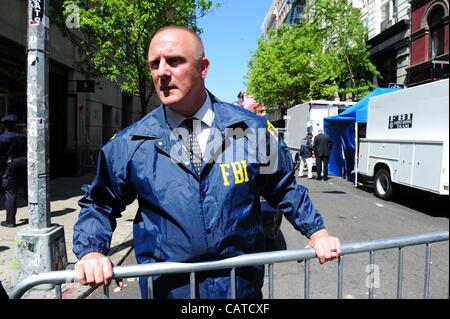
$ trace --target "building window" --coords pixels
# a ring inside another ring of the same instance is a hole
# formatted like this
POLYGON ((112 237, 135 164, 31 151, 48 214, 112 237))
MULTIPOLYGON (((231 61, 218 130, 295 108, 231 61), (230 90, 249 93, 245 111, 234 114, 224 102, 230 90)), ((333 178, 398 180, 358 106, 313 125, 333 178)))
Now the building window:
POLYGON ((392 16, 391 18, 397 21, 398 19, 398 9, 397 0, 393 0, 391 1, 392 11, 392 16))
POLYGON ((433 8, 429 13, 427 17, 427 22, 430 32, 430 50, 429 55, 431 59, 433 59, 443 54, 444 52, 444 28, 443 24, 442 19, 444 15, 444 8, 439 5, 433 8))
POLYGON ((398 0, 388 0, 383 3, 381 7, 381 16, 382 20, 381 25, 381 29, 380 31, 382 32, 393 25, 397 23, 398 14, 397 1, 398 0))

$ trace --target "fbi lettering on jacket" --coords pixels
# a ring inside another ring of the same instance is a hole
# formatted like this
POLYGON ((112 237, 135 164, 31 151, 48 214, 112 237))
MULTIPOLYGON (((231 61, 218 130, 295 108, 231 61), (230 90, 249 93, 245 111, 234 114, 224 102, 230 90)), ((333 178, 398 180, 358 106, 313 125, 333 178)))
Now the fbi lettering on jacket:
POLYGON ((235 184, 239 184, 248 182, 249 180, 247 169, 247 164, 246 160, 242 160, 242 161, 227 163, 220 164, 221 171, 223 179, 224 186, 230 186, 230 181, 235 184), (229 177, 235 177, 233 179, 229 177))

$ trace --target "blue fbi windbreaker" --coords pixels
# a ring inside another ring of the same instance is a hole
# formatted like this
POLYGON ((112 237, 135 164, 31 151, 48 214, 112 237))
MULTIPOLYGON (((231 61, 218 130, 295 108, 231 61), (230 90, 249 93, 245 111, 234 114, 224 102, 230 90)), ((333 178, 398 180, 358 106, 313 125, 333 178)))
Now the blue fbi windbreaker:
MULTIPOLYGON (((294 227, 307 237, 324 227, 322 217, 311 201, 306 188, 295 182, 294 167, 289 150, 274 128, 266 119, 233 105, 221 102, 211 95, 215 116, 200 177, 196 173, 183 148, 183 134, 177 135, 171 131, 165 119, 164 108, 160 106, 142 119, 120 132, 100 150, 96 177, 80 201, 81 211, 74 228, 73 250, 78 259, 90 252, 108 253, 116 221, 127 205, 138 199, 139 207, 134 220, 133 230, 136 259, 139 264, 167 261, 186 262, 210 261, 266 250, 260 210, 260 198, 261 194, 272 206, 279 208, 294 227)), ((231 298, 229 270, 196 274, 197 298, 231 298)), ((156 298, 190 298, 189 274, 154 277, 153 291, 156 298)), ((260 266, 240 268, 236 269, 236 290, 238 298, 259 297, 263 281, 264 269, 260 266)), ((143 298, 147 298, 147 278, 140 278, 140 285, 143 298)))

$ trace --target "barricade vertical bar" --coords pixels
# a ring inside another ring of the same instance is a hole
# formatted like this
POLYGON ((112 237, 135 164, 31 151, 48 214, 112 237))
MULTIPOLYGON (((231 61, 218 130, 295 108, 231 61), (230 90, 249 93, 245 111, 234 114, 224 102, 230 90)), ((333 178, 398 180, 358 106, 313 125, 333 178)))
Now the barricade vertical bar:
POLYGON ((62 292, 61 285, 59 284, 57 285, 55 285, 55 290, 56 298, 58 299, 62 299, 62 292))
POLYGON ((268 266, 269 270, 269 299, 273 299, 274 292, 273 279, 273 264, 269 264, 268 266))
POLYGON ((196 292, 195 289, 195 272, 191 272, 190 275, 190 289, 191 299, 195 299, 196 292))
POLYGON ((105 285, 103 285, 103 299, 109 299, 109 286, 105 285))
POLYGON ((231 299, 236 299, 236 268, 234 267, 232 268, 231 269, 230 279, 231 281, 231 299))
POLYGON ((375 263, 375 253, 374 251, 370 251, 369 273, 369 279, 368 283, 369 287, 369 299, 373 299, 374 295, 374 283, 375 277, 374 279, 375 263))
POLYGON ((310 275, 310 260, 308 259, 306 260, 305 261, 305 266, 304 285, 304 297, 305 299, 309 299, 309 291, 310 285, 309 287, 310 275))
POLYGON ((428 299, 429 297, 429 291, 430 275, 431 255, 431 245, 432 244, 428 243, 426 245, 426 257, 425 272, 425 276, 424 295, 424 299, 428 299))
POLYGON ((342 299, 343 291, 343 266, 344 258, 343 256, 339 256, 338 259, 338 284, 337 299, 342 299))
POLYGON ((153 278, 152 276, 148 276, 147 279, 148 296, 148 299, 154 299, 154 295, 153 282, 153 278))
POLYGON ((402 289, 403 271, 403 248, 401 247, 399 247, 398 256, 398 269, 397 288, 397 299, 401 299, 402 297, 402 289))

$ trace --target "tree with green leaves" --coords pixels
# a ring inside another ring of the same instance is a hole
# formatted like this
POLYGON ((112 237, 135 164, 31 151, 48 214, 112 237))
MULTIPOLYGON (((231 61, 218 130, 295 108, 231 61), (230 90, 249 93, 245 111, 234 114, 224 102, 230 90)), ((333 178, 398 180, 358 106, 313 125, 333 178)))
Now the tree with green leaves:
POLYGON ((323 50, 323 56, 328 62, 322 70, 321 74, 328 74, 332 72, 328 79, 335 83, 338 93, 341 98, 345 98, 350 93, 353 100, 359 99, 370 92, 374 87, 371 81, 374 75, 379 77, 379 73, 369 59, 369 55, 367 41, 367 36, 368 30, 361 21, 360 11, 353 7, 351 1, 333 0, 319 0, 317 1, 312 1, 307 10, 307 27, 312 29, 312 32, 319 35, 322 40, 323 50))
POLYGON ((196 20, 212 10, 212 0, 61 0, 57 0, 52 3, 51 21, 57 24, 66 36, 83 51, 84 59, 79 63, 78 67, 82 72, 91 77, 105 77, 117 84, 121 90, 140 97, 142 112, 145 112, 150 98, 154 91, 147 63, 147 51, 150 40, 156 30, 170 24, 188 27, 196 31, 201 31, 196 24, 196 20))
POLYGON ((360 20, 360 12, 353 8, 349 2, 340 0, 317 0, 311 2, 306 11, 305 16, 298 25, 282 26, 276 30, 271 30, 266 40, 261 38, 258 43, 258 48, 253 54, 249 64, 247 83, 248 92, 253 95, 258 101, 263 102, 268 110, 285 109, 304 102, 310 99, 334 99, 339 96, 344 101, 350 94, 352 99, 356 100, 367 94, 373 86, 370 80, 374 75, 378 75, 376 68, 369 60, 367 42, 367 30, 360 20))
POLYGON ((249 67, 247 77, 247 89, 250 94, 254 96, 257 101, 264 103, 266 110, 286 109, 300 103, 308 98, 309 88, 309 84, 313 79, 313 63, 311 63, 311 58, 314 53, 319 47, 310 36, 305 34, 306 29, 300 28, 297 26, 290 26, 284 25, 277 29, 270 31, 268 39, 266 40, 262 38, 258 40, 258 48, 254 53, 249 63, 249 67))

